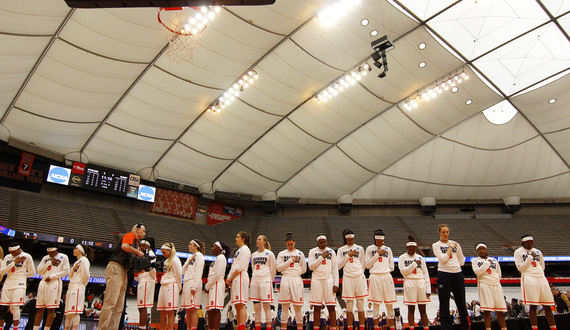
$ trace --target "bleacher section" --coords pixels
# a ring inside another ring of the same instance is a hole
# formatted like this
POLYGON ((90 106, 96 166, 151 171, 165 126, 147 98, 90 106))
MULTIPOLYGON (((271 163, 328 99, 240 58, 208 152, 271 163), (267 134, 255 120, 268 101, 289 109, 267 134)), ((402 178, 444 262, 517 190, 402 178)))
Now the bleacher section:
POLYGON ((72 201, 26 192, 18 192, 19 196, 17 210, 17 228, 11 228, 23 231, 31 231, 46 234, 59 235, 77 238, 114 242, 115 239, 112 233, 119 231, 111 213, 110 209, 89 204, 72 201))
POLYGON ((356 234, 355 242, 365 248, 373 242, 373 232, 381 227, 386 236, 386 244, 392 248, 395 258, 405 252, 407 237, 411 232, 423 246, 430 246, 439 239, 437 227, 439 223, 447 223, 451 230, 450 239, 458 241, 462 245, 465 256, 475 256, 474 245, 481 240, 487 243, 490 255, 501 256, 512 255, 512 248, 520 247, 520 235, 527 233, 535 237, 536 247, 548 255, 570 255, 568 244, 563 244, 570 235, 570 215, 515 215, 510 218, 491 218, 436 219, 432 217, 411 216, 355 217, 328 216, 294 217, 247 217, 219 224, 215 226, 199 225, 189 220, 124 210, 115 210, 105 207, 0 187, 0 218, 7 226, 11 207, 16 207, 16 230, 102 241, 114 241, 116 233, 120 232, 122 226, 128 232, 135 223, 144 223, 150 236, 155 237, 157 248, 166 242, 173 242, 179 251, 186 252, 188 243, 192 239, 197 238, 205 242, 208 254, 212 244, 217 240, 225 241, 230 247, 235 248, 235 235, 242 230, 252 234, 251 250, 255 250, 255 240, 260 233, 267 236, 276 254, 286 248, 284 239, 287 232, 292 232, 297 240, 296 248, 307 254, 309 250, 317 245, 315 238, 320 232, 329 235, 329 246, 335 248, 343 245, 342 230, 350 227, 356 234), (11 205, 13 193, 19 204, 11 205))

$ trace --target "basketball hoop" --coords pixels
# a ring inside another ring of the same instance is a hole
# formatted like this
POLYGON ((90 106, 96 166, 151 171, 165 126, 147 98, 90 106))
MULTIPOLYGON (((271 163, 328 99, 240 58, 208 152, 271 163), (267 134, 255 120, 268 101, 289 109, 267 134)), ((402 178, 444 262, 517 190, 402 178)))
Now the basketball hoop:
MULTIPOLYGON (((208 25, 209 20, 215 16, 214 11, 207 7, 178 7, 168 8, 160 7, 158 14, 158 20, 164 28, 168 39, 169 45, 165 53, 170 59, 178 63, 183 60, 190 62, 193 57, 193 51, 203 31, 208 25)), ((218 6, 214 10, 219 11, 218 6)))

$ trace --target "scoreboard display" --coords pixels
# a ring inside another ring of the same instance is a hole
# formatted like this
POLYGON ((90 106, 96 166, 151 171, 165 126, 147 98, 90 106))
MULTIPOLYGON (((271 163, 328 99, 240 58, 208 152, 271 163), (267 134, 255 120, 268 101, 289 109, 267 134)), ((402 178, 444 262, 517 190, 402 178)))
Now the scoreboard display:
POLYGON ((72 186, 102 193, 118 196, 132 198, 147 202, 154 203, 155 199, 156 187, 142 184, 140 176, 123 171, 99 165, 74 162, 71 169, 52 165, 48 174, 48 182, 72 186))
POLYGON ((114 247, 114 243, 110 242, 105 242, 101 241, 73 238, 32 232, 22 231, 14 231, 13 237, 16 239, 29 240, 34 240, 46 242, 56 242, 62 244, 67 244, 72 245, 83 244, 95 248, 111 249, 114 247))

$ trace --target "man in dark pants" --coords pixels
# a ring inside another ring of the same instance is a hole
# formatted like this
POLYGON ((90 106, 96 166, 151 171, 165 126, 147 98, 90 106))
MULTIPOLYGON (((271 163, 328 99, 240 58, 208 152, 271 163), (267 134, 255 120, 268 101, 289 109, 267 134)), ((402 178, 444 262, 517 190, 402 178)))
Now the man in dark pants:
POLYGON ((34 292, 29 293, 29 299, 24 305, 22 309, 22 314, 27 314, 28 316, 28 321, 26 325, 25 330, 32 330, 36 314, 36 296, 34 292))

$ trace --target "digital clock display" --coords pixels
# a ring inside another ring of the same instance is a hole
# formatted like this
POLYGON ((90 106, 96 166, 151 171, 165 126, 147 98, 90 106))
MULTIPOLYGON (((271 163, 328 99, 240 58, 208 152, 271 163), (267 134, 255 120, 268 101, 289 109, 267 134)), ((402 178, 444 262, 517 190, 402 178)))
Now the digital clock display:
POLYGON ((110 242, 105 242, 89 240, 85 240, 74 238, 45 234, 25 231, 15 231, 14 238, 17 239, 24 239, 41 241, 48 242, 56 242, 62 244, 68 244, 72 245, 83 244, 95 248, 111 249, 114 247, 114 243, 110 242))
POLYGON ((129 181, 129 173, 127 172, 117 170, 91 164, 88 164, 85 173, 85 179, 83 188, 125 197, 127 194, 127 189, 129 181))

